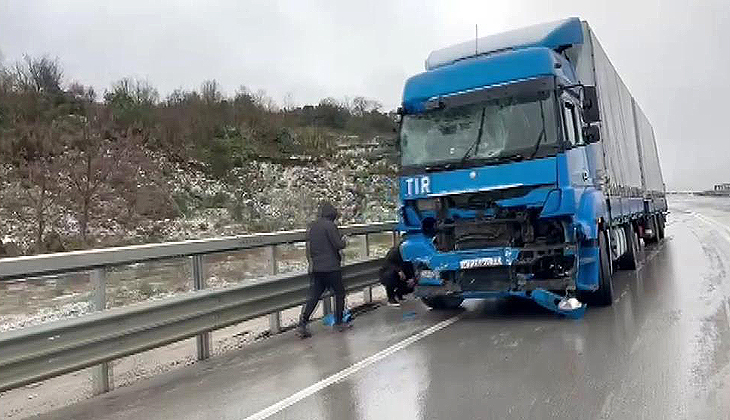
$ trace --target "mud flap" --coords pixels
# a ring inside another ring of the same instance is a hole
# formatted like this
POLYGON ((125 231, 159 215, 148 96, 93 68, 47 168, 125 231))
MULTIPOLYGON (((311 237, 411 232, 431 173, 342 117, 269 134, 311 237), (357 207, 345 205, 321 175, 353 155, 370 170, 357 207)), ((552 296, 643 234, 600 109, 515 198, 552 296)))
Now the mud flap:
POLYGON ((579 319, 583 317, 587 306, 585 303, 581 303, 580 306, 574 309, 561 309, 559 306, 560 302, 566 298, 543 289, 537 289, 532 291, 529 297, 539 305, 558 314, 565 316, 572 319, 579 319))

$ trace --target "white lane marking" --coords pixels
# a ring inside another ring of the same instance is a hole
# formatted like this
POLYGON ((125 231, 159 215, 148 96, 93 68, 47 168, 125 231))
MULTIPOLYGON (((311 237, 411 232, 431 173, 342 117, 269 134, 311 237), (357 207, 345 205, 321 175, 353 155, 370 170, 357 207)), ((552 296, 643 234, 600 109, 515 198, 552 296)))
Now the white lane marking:
POLYGON ((406 347, 456 322, 462 315, 457 315, 438 323, 395 344, 348 367, 303 389, 280 401, 256 413, 245 418, 244 420, 263 420, 273 415, 307 397, 355 373, 364 368, 369 366, 406 347))
MULTIPOLYGON (((730 228, 724 224, 714 219, 700 214, 695 212, 689 213, 698 219, 711 226, 722 229, 719 233, 729 244, 730 242, 730 228)), ((728 302, 728 295, 723 300, 725 313, 728 324, 730 327, 730 305, 728 302)))
POLYGON ((730 241, 730 236, 727 234, 730 233, 730 228, 722 223, 714 219, 695 212, 691 212, 690 214, 708 224, 713 225, 722 229, 721 235, 722 234, 726 240, 730 241))
POLYGON ((610 407, 612 400, 614 396, 614 392, 610 391, 605 398, 600 411, 600 418, 607 418, 610 413, 610 407))

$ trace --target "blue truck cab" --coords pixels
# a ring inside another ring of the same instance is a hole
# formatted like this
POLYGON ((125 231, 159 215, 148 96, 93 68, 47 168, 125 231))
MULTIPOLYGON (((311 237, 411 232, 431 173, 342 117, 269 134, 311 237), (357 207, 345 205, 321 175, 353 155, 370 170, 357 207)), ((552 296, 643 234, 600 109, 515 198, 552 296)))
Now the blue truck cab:
POLYGON ((562 313, 585 308, 584 301, 610 305, 614 298, 611 277, 614 267, 635 269, 641 240, 649 244, 662 238, 667 205, 653 129, 614 69, 586 22, 571 18, 477 39, 434 52, 426 59, 426 71, 407 79, 403 92, 399 138, 399 229, 404 237, 399 248, 404 259, 413 262, 417 270, 416 295, 434 309, 460 306, 462 299, 512 295, 532 299, 542 306, 562 313))

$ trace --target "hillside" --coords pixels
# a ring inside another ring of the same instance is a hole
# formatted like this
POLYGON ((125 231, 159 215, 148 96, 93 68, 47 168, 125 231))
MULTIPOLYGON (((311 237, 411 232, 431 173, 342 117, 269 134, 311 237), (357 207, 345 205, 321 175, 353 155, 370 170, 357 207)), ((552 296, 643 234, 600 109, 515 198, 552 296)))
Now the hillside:
POLYGON ((330 199, 342 210, 342 224, 393 219, 396 206, 393 114, 381 112, 378 102, 359 97, 345 102, 327 98, 315 105, 280 108, 262 92, 253 93, 242 87, 231 97, 224 96, 215 81, 205 81, 198 90, 176 91, 162 100, 151 84, 126 78, 112 85, 100 98, 93 90, 76 82, 68 83, 58 62, 47 58, 28 58, 12 67, 0 69, 0 257, 5 256, 299 228, 313 217, 319 200, 330 199))

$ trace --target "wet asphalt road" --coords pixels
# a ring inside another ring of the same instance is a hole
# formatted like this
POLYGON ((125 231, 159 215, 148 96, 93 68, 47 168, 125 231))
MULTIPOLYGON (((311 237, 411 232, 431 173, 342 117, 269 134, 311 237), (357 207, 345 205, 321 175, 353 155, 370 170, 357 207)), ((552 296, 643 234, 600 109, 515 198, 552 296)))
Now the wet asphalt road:
POLYGON ((430 311, 413 299, 399 309, 383 307, 359 317, 352 331, 337 334, 316 325, 313 338, 301 342, 290 332, 197 365, 175 371, 48 414, 43 419, 437 419, 604 419, 730 419, 730 199, 704 198, 672 198, 666 239, 660 245, 644 248, 644 260, 638 271, 618 271, 614 277, 616 297, 613 307, 589 307, 584 320, 564 320, 528 302, 506 300, 466 301, 463 310, 447 312, 430 311))

